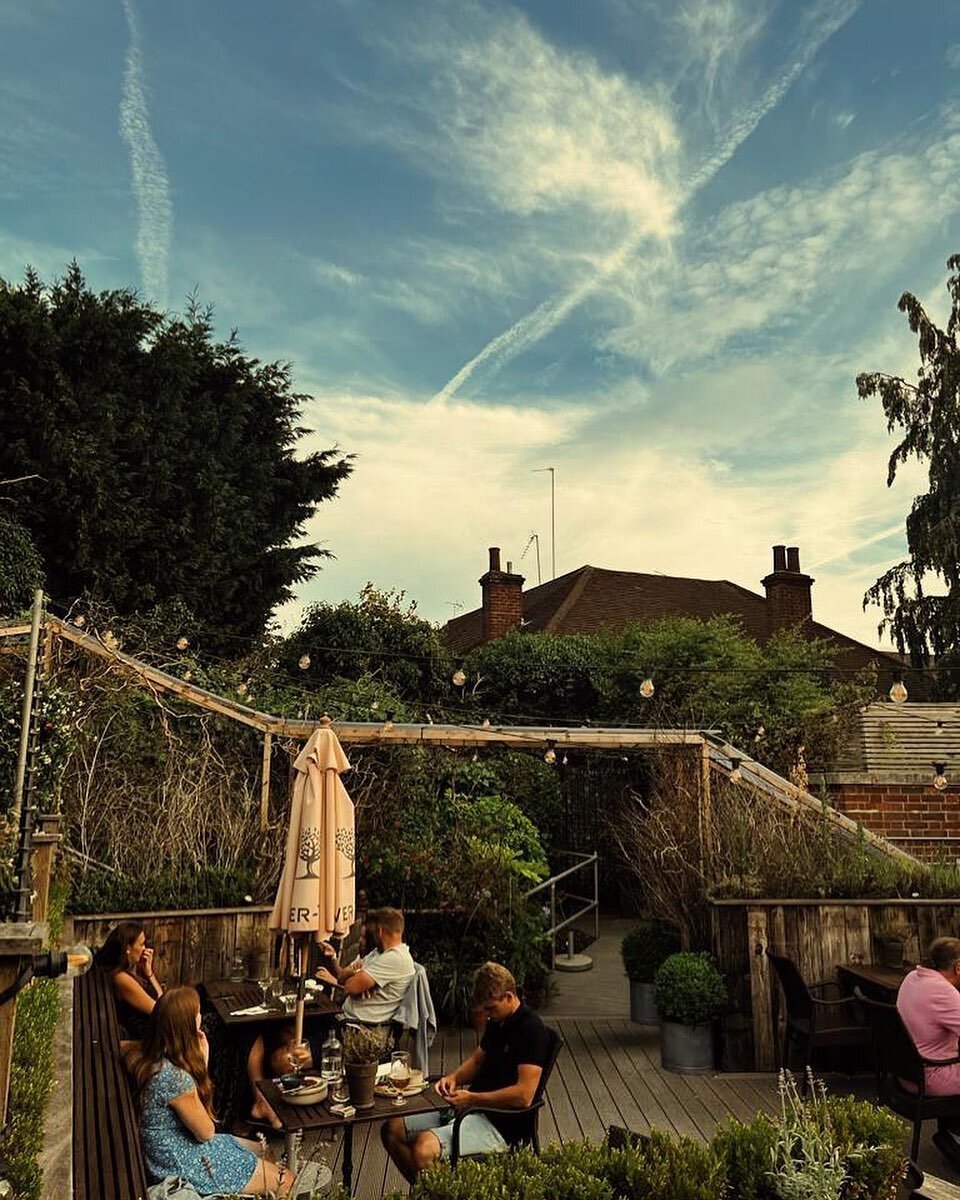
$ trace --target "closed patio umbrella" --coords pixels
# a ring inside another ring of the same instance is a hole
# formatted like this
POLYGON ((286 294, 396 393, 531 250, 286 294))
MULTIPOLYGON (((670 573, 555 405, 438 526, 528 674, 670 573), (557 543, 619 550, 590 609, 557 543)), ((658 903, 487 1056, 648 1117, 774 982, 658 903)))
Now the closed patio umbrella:
MULTIPOLYGON (((354 806, 339 776, 351 768, 328 717, 324 717, 294 762, 295 775, 284 866, 269 924, 270 930, 299 936, 304 943, 310 935, 318 942, 347 931, 355 917, 355 839, 354 806)), ((296 1015, 296 1038, 302 1040, 304 990, 301 978, 296 1015)), ((301 957, 305 957, 305 946, 301 945, 301 957)))

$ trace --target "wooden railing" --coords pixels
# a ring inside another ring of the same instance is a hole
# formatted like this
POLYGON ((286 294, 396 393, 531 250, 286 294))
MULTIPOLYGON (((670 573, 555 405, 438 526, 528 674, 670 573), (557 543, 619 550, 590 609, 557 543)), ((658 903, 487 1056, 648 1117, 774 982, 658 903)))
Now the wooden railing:
MULTIPOLYGON (((938 936, 960 936, 960 899, 915 899, 845 900, 782 899, 760 900, 719 900, 712 905, 712 949, 730 989, 735 1011, 741 1015, 739 1046, 725 1045, 727 1064, 735 1069, 772 1070, 777 1066, 777 1032, 774 1027, 773 989, 778 986, 765 953, 767 948, 792 958, 808 983, 836 979, 836 965, 857 960, 870 964, 876 961, 877 939, 895 931, 905 931, 904 962, 917 963, 930 943, 938 936)), ((727 1022, 730 1029, 738 1022, 727 1022)))

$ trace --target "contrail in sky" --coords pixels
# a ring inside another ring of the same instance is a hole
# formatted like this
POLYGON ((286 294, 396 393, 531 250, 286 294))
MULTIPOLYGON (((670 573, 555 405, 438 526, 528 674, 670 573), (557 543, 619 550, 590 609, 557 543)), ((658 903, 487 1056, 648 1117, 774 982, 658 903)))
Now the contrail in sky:
MULTIPOLYGON (((631 235, 606 260, 599 271, 558 298, 547 300, 492 340, 461 368, 433 397, 433 401, 442 403, 454 396, 479 367, 490 360, 499 369, 544 338, 603 283, 620 269, 644 239, 639 235, 631 235)), ((771 85, 757 103, 740 115, 714 154, 700 166, 684 187, 677 207, 682 207, 730 160, 738 148, 752 133, 763 119, 783 98, 825 42, 852 17, 861 0, 847 0, 835 13, 818 25, 800 54, 771 85)))
POLYGON ((150 130, 146 85, 144 79, 139 28, 132 0, 122 0, 130 37, 124 73, 119 123, 122 137, 129 147, 133 189, 138 209, 138 224, 135 248, 146 298, 164 307, 167 301, 168 283, 168 266, 172 225, 172 205, 165 163, 150 130))

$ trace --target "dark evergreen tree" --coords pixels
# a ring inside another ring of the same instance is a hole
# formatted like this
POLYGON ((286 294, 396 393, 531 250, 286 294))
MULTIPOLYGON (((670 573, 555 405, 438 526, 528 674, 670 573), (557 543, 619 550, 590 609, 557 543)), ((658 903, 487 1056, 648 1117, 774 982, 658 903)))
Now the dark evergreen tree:
POLYGON ((328 551, 299 540, 319 503, 333 497, 352 465, 336 448, 295 457, 299 439, 308 432, 297 424, 306 396, 294 393, 289 365, 261 362, 244 354, 235 332, 224 342, 215 338, 210 310, 191 302, 184 317, 163 315, 127 289, 93 294, 75 262, 62 280, 47 289, 31 269, 19 287, 0 280, 0 477, 37 475, 18 487, 16 516, 28 530, 42 558, 49 594, 63 604, 85 595, 107 602, 120 616, 184 604, 194 614, 210 648, 233 649, 262 631, 273 608, 291 595, 292 586, 310 577, 328 551))
POLYGON ((890 456, 887 485, 894 483, 899 466, 914 457, 928 465, 929 490, 915 498, 906 522, 909 557, 889 569, 866 593, 863 604, 881 604, 884 616, 879 630, 889 629, 900 652, 909 652, 914 665, 926 665, 932 656, 956 656, 960 648, 960 344, 960 254, 947 260, 951 273, 947 286, 953 304, 945 332, 932 321, 915 295, 903 293, 897 307, 906 314, 911 331, 917 334, 920 360, 917 384, 879 372, 858 375, 857 386, 861 398, 879 396, 890 431, 902 432, 902 438, 890 456), (926 585, 932 579, 946 585, 946 593, 927 594, 926 585))

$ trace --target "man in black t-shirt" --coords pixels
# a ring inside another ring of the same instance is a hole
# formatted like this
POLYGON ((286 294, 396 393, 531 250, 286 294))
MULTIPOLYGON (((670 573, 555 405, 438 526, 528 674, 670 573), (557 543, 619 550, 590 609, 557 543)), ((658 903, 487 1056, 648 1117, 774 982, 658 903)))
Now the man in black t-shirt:
MULTIPOLYGON (((452 1073, 443 1077, 435 1087, 455 1111, 468 1113, 460 1128, 460 1153, 464 1155, 501 1152, 528 1132, 533 1115, 510 1112, 532 1105, 550 1050, 550 1037, 539 1016, 520 1002, 514 978, 507 969, 495 963, 486 963, 474 976, 473 1004, 484 1011, 488 1023, 477 1050, 452 1073), (469 1112, 475 1106, 500 1110, 494 1113, 469 1112)), ((410 1183, 427 1164, 449 1155, 452 1141, 453 1120, 438 1112, 393 1119, 382 1126, 381 1137, 389 1155, 410 1183)))

